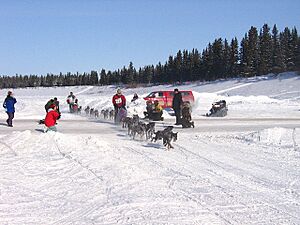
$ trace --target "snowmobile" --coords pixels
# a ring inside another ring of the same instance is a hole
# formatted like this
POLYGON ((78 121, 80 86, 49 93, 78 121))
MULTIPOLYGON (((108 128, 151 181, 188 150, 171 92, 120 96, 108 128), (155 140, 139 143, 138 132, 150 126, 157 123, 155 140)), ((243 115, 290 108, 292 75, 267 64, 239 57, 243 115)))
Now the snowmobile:
POLYGON ((223 117, 227 115, 228 108, 226 104, 226 101, 224 100, 219 100, 221 101, 217 101, 212 104, 212 108, 211 108, 209 113, 206 114, 207 117, 223 117))

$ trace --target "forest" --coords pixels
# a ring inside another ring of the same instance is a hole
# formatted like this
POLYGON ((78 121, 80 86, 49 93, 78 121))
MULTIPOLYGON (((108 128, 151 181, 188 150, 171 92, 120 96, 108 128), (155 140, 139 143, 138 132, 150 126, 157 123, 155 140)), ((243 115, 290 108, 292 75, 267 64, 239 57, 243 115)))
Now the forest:
POLYGON ((73 73, 69 72, 65 74, 62 73, 56 74, 49 73, 45 75, 30 74, 0 75, 0 88, 39 87, 64 86, 85 85, 109 85, 113 84, 118 85, 156 84, 173 83, 180 83, 192 81, 213 81, 219 79, 223 79, 241 77, 248 77, 272 73, 276 74, 287 71, 300 71, 300 38, 295 27, 291 29, 286 27, 283 31, 279 32, 275 24, 272 28, 265 23, 260 30, 252 26, 240 41, 235 37, 230 40, 219 38, 210 43, 201 51, 196 48, 189 50, 179 50, 175 56, 170 55, 164 64, 160 62, 156 65, 147 65, 136 69, 131 61, 129 65, 114 71, 106 71, 104 68, 99 71, 95 70, 84 73, 73 73))

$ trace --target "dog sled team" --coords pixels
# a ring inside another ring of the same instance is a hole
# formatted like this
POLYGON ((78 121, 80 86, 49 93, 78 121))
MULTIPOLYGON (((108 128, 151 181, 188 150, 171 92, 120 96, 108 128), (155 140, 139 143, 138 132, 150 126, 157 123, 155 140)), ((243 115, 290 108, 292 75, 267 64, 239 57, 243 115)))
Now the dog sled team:
MULTIPOLYGON (((113 120, 115 124, 119 124, 122 128, 127 129, 127 134, 134 139, 138 136, 139 138, 156 142, 157 140, 162 140, 164 145, 168 149, 173 148, 171 142, 177 140, 177 133, 173 133, 173 126, 169 126, 163 130, 159 131, 155 131, 155 121, 163 120, 162 115, 162 108, 157 101, 150 105, 149 101, 146 107, 145 118, 141 118, 137 115, 133 115, 132 117, 127 117, 126 99, 122 92, 119 88, 114 96, 113 94, 112 101, 113 109, 102 109, 99 114, 99 110, 87 106, 84 110, 85 114, 90 117, 96 118, 100 117, 107 120, 113 120), (145 119, 150 119, 147 124, 145 119)), ((135 94, 131 102, 134 102, 139 97, 135 94)))
POLYGON ((156 142, 158 140, 163 140, 163 145, 167 147, 168 150, 173 147, 171 144, 172 141, 176 141, 177 139, 177 133, 173 133, 173 126, 169 126, 167 127, 163 130, 155 131, 155 122, 151 121, 148 123, 141 121, 138 115, 134 115, 131 117, 125 117, 122 121, 122 128, 127 128, 127 132, 129 136, 131 136, 134 140, 138 134, 141 139, 144 138, 148 140, 156 142))
MULTIPOLYGON (((155 121, 163 121, 163 108, 156 99, 154 102, 148 101, 146 103, 146 109, 143 120, 136 115, 129 117, 127 116, 126 99, 119 88, 116 93, 112 98, 113 109, 102 109, 99 113, 98 109, 92 108, 88 106, 84 109, 85 114, 90 117, 114 120, 115 124, 121 124, 123 128, 127 128, 129 134, 134 140, 138 134, 141 138, 145 137, 146 140, 156 141, 159 140, 163 140, 163 144, 169 149, 174 147, 170 143, 177 140, 177 133, 173 133, 173 126, 168 126, 163 130, 155 131, 155 121), (143 122, 149 120, 149 123, 143 122)), ((172 107, 175 113, 176 121, 175 125, 180 125, 184 128, 194 128, 194 123, 191 116, 191 105, 187 102, 183 102, 181 94, 178 89, 174 89, 174 95, 172 103, 172 107)), ((46 115, 45 118, 39 121, 40 124, 45 124, 45 132, 50 131, 57 131, 56 125, 61 116, 60 107, 58 99, 55 97, 47 102, 45 106, 46 115)), ((7 124, 12 127, 12 120, 14 116, 14 105, 16 101, 11 91, 9 91, 3 105, 6 110, 8 115, 7 124)), ((209 113, 205 116, 226 116, 228 110, 225 99, 213 103, 209 113)), ((81 113, 82 107, 78 105, 78 100, 71 91, 66 101, 69 106, 69 113, 81 113)), ((131 102, 135 102, 139 96, 135 93, 131 102)))

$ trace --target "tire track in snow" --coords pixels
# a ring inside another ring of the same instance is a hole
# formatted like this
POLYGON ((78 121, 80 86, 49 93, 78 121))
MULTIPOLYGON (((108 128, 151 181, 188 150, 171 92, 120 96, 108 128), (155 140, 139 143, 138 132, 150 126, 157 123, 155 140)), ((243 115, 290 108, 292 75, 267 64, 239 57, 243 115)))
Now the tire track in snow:
MULTIPOLYGON (((66 216, 52 223, 53 225, 58 224, 56 225, 66 224, 70 224, 70 221, 77 221, 88 215, 101 207, 104 206, 104 204, 101 206, 97 200, 93 203, 89 203, 88 206, 83 206, 79 209, 74 212, 70 213, 66 216)), ((86 170, 93 175, 96 179, 102 183, 104 181, 103 177, 96 174, 97 173, 87 166, 86 166, 79 160, 73 157, 69 154, 63 152, 54 138, 52 138, 55 147, 59 153, 62 157, 68 160, 76 163, 80 167, 85 170, 86 170)))
POLYGON ((226 93, 226 92, 237 89, 247 86, 254 84, 252 83, 247 83, 243 84, 229 88, 214 92, 212 93, 219 94, 226 93))
MULTIPOLYGON (((161 169, 166 169, 168 172, 173 174, 172 178, 166 183, 170 184, 167 186, 175 193, 181 192, 180 193, 181 195, 194 202, 198 205, 199 205, 205 209, 213 215, 217 216, 219 218, 227 224, 232 224, 229 220, 218 213, 207 207, 196 198, 194 197, 189 193, 180 189, 177 189, 173 188, 173 185, 169 185, 175 182, 174 179, 180 175, 182 176, 182 172, 180 172, 176 170, 167 168, 157 161, 147 155, 140 152, 130 147, 127 147, 130 151, 140 155, 144 157, 143 158, 159 167, 161 169)), ((184 175, 185 177, 187 176, 185 175, 184 175)))
MULTIPOLYGON (((273 203, 270 203, 272 198, 272 196, 268 197, 268 203, 264 202, 263 203, 260 199, 264 199, 267 197, 264 194, 258 193, 260 197, 259 200, 253 205, 251 205, 245 204, 239 201, 239 204, 241 204, 246 208, 248 208, 251 212, 251 207, 255 207, 264 206, 267 204, 268 207, 272 208, 274 212, 279 212, 280 210, 283 214, 277 216, 281 217, 283 215, 287 215, 291 217, 289 218, 299 219, 299 217, 296 217, 288 212, 286 210, 277 208, 273 203)), ((248 186, 244 184, 235 181, 239 179, 237 179, 228 181, 228 178, 222 176, 222 175, 211 170, 207 171, 207 172, 214 176, 217 176, 227 183, 231 182, 236 183, 239 187, 243 187, 244 191, 244 193, 247 193, 248 186)), ((228 172, 225 168, 215 163, 210 160, 191 151, 182 146, 178 145, 178 147, 182 150, 187 152, 201 159, 213 164, 218 167, 227 172, 228 172)), ((212 185, 220 189, 222 192, 230 197, 233 195, 229 193, 225 190, 225 189, 218 185, 213 184, 211 181, 209 181, 212 185)), ((253 182, 258 183, 253 180, 247 180, 253 182)), ((260 180, 260 178, 256 177, 257 180, 260 180)))

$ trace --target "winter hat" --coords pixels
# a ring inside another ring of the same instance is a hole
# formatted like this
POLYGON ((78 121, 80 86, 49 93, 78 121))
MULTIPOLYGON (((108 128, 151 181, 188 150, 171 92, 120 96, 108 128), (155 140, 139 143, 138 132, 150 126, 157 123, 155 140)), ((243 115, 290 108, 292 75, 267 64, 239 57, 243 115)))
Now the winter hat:
POLYGON ((12 95, 12 91, 8 91, 8 94, 9 96, 12 95))
POLYGON ((121 89, 117 89, 117 94, 121 94, 121 92, 122 94, 121 89))
POLYGON ((174 92, 178 92, 178 91, 177 87, 175 90, 174 88, 174 92))
POLYGON ((57 106, 55 104, 52 104, 48 107, 53 109, 57 106))

